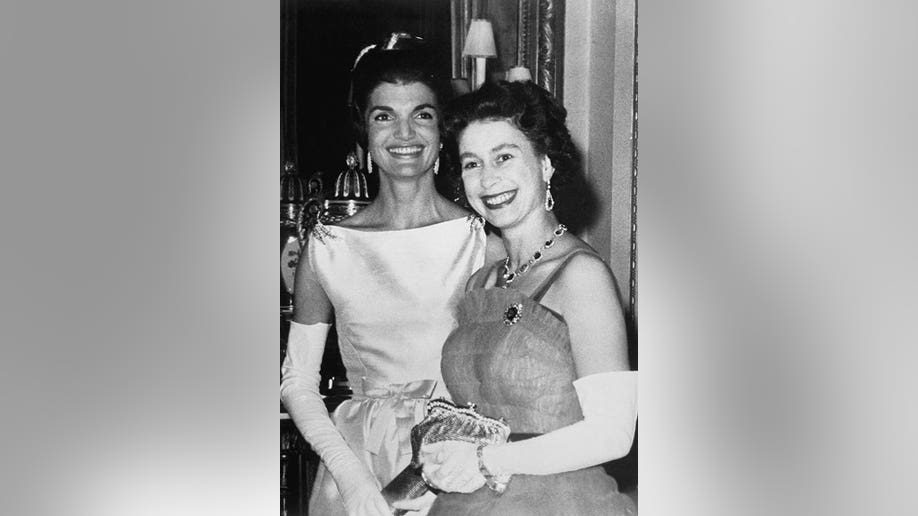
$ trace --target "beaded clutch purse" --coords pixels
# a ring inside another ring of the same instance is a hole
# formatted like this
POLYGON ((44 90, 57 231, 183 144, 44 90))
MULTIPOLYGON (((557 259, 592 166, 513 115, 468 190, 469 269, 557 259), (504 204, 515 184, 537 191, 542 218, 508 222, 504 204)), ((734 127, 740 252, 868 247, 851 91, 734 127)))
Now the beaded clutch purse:
MULTIPOLYGON (((506 442, 510 434, 510 428, 503 420, 491 418, 477 413, 474 403, 461 408, 445 399, 437 399, 429 402, 427 406, 427 416, 411 430, 412 462, 382 490, 383 497, 391 504, 396 501, 420 497, 428 491, 429 487, 421 475, 422 466, 419 460, 420 449, 423 445, 450 440, 463 441, 478 444, 497 444, 506 442)), ((397 516, 405 514, 405 511, 394 511, 397 516)))

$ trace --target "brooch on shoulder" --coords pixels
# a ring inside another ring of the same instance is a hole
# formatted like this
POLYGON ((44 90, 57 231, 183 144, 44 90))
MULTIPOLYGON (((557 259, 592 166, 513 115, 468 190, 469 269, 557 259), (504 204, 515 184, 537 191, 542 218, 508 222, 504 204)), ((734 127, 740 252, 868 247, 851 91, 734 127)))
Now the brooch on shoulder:
POLYGON ((521 303, 513 303, 505 310, 503 323, 508 326, 510 326, 518 322, 522 316, 523 306, 521 303))
POLYGON ((337 236, 325 225, 320 221, 322 220, 317 220, 311 231, 312 234, 316 240, 323 244, 326 244, 326 238, 331 239, 337 238, 337 236))
POLYGON ((475 214, 469 214, 467 217, 467 221, 469 225, 470 233, 476 231, 484 227, 485 223, 483 218, 475 214))

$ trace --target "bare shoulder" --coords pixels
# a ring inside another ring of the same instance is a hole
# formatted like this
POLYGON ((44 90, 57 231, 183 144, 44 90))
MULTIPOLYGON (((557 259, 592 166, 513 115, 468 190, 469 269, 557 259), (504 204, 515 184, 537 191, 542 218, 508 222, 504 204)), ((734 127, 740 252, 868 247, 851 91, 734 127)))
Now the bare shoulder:
POLYGON ((612 274, 610 269, 603 259, 596 254, 583 252, 579 252, 571 258, 562 274, 574 281, 579 281, 597 279, 603 277, 611 277, 612 274))
POLYGON ((554 296, 550 301, 560 312, 567 323, 571 342, 571 347, 578 374, 582 376, 604 371, 629 369, 627 350, 627 330, 622 307, 613 274, 605 262, 597 254, 580 252, 571 258, 557 279, 554 296))
POLYGON ((577 252, 570 259, 558 277, 556 283, 557 293, 566 303, 588 297, 595 300, 604 299, 611 301, 617 298, 617 285, 612 271, 602 258, 586 243, 581 242, 570 252, 577 252))

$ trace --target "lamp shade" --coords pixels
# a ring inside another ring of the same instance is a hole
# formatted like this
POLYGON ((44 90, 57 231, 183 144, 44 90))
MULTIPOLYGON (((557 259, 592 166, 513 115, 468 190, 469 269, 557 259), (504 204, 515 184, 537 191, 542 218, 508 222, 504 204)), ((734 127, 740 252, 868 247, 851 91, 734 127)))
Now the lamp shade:
POLYGON ((470 24, 462 55, 469 57, 496 57, 497 55, 491 22, 483 19, 473 19, 470 24))
POLYGON ((507 73, 507 80, 511 82, 518 82, 531 81, 532 77, 530 72, 528 68, 522 66, 518 66, 510 69, 507 73))

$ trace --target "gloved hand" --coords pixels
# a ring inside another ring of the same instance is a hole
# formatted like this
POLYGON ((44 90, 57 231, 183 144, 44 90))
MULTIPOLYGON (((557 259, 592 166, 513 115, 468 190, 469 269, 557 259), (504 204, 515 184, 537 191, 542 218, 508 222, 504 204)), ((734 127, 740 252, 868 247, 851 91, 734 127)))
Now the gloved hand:
POLYGON ((479 470, 477 451, 477 444, 461 441, 443 441, 423 446, 421 450, 421 458, 425 479, 441 491, 467 493, 474 492, 485 484, 486 480, 479 470))
POLYGON ((294 321, 290 326, 285 359, 282 366, 281 399, 299 431, 319 456, 334 479, 348 514, 352 516, 391 516, 391 510, 381 495, 377 481, 367 467, 357 458, 331 420, 319 391, 320 369, 326 338, 331 324, 323 323, 305 325, 294 321))

